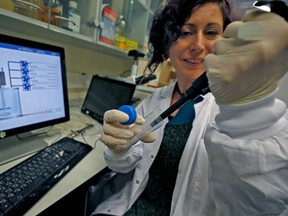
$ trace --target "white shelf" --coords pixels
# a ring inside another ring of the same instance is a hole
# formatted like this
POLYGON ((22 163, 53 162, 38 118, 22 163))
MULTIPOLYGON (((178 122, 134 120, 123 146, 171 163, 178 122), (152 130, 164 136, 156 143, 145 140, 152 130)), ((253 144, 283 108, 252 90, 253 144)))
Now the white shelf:
POLYGON ((100 42, 96 42, 93 38, 87 37, 83 35, 48 24, 22 15, 5 10, 0 8, 0 28, 27 35, 41 38, 43 39, 52 40, 56 42, 64 43, 93 50, 110 55, 128 59, 128 52, 117 48, 118 47, 111 46, 100 42))

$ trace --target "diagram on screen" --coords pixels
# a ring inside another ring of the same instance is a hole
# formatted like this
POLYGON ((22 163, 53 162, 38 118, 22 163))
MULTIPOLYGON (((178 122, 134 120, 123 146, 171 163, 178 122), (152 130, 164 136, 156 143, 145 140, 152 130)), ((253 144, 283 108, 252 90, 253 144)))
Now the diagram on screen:
POLYGON ((23 110, 23 106, 27 105, 27 101, 30 102, 29 106, 34 106, 31 104, 32 98, 30 97, 35 97, 37 91, 45 91, 59 88, 59 82, 57 74, 57 65, 38 62, 18 61, 7 61, 8 69, 3 69, 6 67, 0 65, 0 119, 12 118, 24 115, 23 110))

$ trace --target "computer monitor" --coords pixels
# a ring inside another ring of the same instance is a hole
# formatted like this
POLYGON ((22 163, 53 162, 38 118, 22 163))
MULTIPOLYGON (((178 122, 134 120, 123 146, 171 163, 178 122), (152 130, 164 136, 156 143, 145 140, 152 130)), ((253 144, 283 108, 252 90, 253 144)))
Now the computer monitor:
POLYGON ((2 164, 39 150, 49 145, 41 136, 26 136, 28 132, 70 120, 68 99, 64 49, 53 45, 41 43, 34 41, 0 34, 0 164, 2 164))
POLYGON ((91 80, 88 90, 81 109, 82 112, 90 116, 101 124, 103 124, 103 119, 105 111, 112 109, 116 109, 123 105, 131 104, 131 100, 135 91, 135 84, 107 77, 102 77, 98 75, 94 75, 91 80))

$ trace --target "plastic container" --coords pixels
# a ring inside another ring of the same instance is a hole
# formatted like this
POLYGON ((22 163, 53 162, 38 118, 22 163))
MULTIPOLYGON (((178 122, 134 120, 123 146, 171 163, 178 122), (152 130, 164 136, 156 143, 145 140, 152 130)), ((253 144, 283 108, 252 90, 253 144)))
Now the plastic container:
POLYGON ((23 15, 34 19, 41 20, 42 22, 42 17, 44 13, 45 12, 43 8, 44 4, 43 0, 15 0, 14 3, 14 10, 15 12, 23 15))
POLYGON ((71 30, 71 31, 79 33, 80 31, 80 27, 81 17, 78 13, 78 3, 75 1, 69 1, 68 6, 68 10, 67 10, 62 14, 67 18, 66 20, 62 20, 61 23, 62 23, 61 26, 66 29, 71 30))

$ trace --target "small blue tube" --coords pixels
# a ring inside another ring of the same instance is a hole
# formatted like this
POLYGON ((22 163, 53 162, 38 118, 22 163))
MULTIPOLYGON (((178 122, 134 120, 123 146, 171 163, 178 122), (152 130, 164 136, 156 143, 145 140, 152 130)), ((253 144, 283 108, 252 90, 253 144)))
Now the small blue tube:
MULTIPOLYGON (((155 130, 160 127, 163 120, 159 115, 158 112, 154 112, 145 117, 145 122, 142 126, 141 124, 140 132, 135 135, 131 140, 129 140, 128 146, 131 146, 135 144, 142 138, 155 130)), ((119 110, 129 115, 129 120, 126 122, 120 124, 124 125, 129 125, 135 123, 137 117, 137 113, 134 107, 129 105, 124 105, 120 107, 119 106, 119 110)))
POLYGON ((118 110, 119 110, 126 113, 127 115, 128 113, 129 119, 129 120, 125 122, 124 122, 120 124, 126 125, 130 125, 134 123, 135 123, 137 117, 137 113, 134 107, 130 105, 123 105, 119 107, 118 110))

